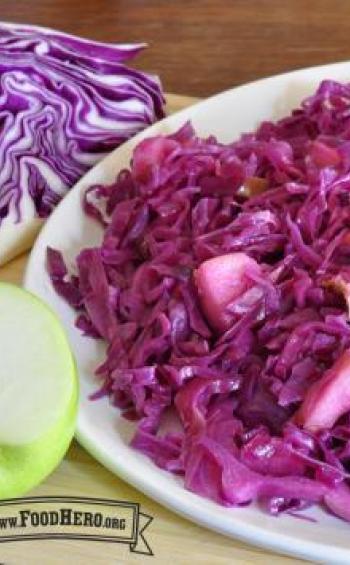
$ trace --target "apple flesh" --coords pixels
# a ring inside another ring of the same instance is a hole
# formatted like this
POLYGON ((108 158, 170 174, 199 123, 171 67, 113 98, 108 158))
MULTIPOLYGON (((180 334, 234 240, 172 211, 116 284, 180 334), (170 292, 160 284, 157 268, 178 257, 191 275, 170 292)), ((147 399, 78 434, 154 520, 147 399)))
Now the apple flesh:
POLYGON ((260 267, 256 261, 244 253, 238 252, 218 256, 204 261, 194 273, 194 277, 202 309, 207 319, 212 327, 219 332, 223 332, 231 327, 233 316, 227 309, 230 303, 237 299, 252 288, 253 284, 246 275, 247 272, 252 271, 260 274, 260 267))
POLYGON ((301 406, 295 416, 294 421, 309 431, 314 432, 318 432, 325 429, 329 429, 334 425, 338 418, 350 410, 350 350, 346 350, 339 358, 329 370, 325 372, 323 376, 309 388, 301 406))
POLYGON ((57 465, 64 455, 74 434, 78 400, 78 383, 75 363, 69 345, 59 321, 50 309, 32 294, 13 285, 0 282, 0 342, 1 346, 0 369, 0 499, 20 496, 43 480, 57 465))

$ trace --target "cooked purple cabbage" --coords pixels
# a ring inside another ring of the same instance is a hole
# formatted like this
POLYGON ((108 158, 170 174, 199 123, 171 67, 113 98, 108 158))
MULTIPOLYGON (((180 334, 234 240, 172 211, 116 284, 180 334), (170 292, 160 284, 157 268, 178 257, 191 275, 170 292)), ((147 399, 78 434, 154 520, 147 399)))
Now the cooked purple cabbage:
POLYGON ((349 521, 350 421, 349 313, 350 291, 350 86, 324 80, 315 94, 283 120, 262 123, 255 133, 244 134, 238 141, 225 145, 213 138, 199 139, 188 122, 174 135, 143 140, 135 149, 130 169, 121 171, 113 185, 90 187, 85 196, 84 210, 105 228, 101 246, 82 250, 76 261, 77 274, 68 275, 60 252, 48 249, 48 269, 55 288, 78 312, 77 326, 90 336, 103 338, 108 343, 107 357, 97 371, 102 386, 96 397, 105 394, 137 425, 132 445, 153 459, 158 466, 183 476, 187 488, 227 506, 257 502, 274 514, 300 511, 317 502, 349 521), (162 419, 170 411, 178 420, 180 431, 163 431, 162 419))

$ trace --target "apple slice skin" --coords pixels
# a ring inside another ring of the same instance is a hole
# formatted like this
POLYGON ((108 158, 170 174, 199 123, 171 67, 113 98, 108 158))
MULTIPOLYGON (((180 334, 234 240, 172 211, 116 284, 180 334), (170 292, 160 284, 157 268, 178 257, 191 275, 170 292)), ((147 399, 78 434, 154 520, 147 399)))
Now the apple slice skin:
POLYGON ((71 381, 71 386, 66 402, 63 417, 54 421, 44 433, 33 441, 22 445, 8 445, 0 444, 0 499, 6 499, 20 496, 36 486, 50 474, 64 457, 74 435, 79 396, 79 389, 76 365, 64 332, 55 314, 47 306, 31 293, 13 285, 0 282, 0 301, 6 292, 16 293, 19 301, 25 298, 34 301, 38 307, 50 315, 54 329, 64 344, 64 349, 60 353, 67 356, 66 361, 71 381))
POLYGON ((247 270, 258 272, 261 269, 256 261, 244 253, 237 252, 214 257, 203 262, 195 272, 194 276, 200 302, 203 310, 209 322, 213 328, 220 332, 226 331, 230 326, 232 322, 232 315, 226 311, 227 306, 246 291, 252 286, 248 279, 245 275, 247 270))
POLYGON ((325 372, 323 376, 309 388, 301 406, 295 416, 294 421, 309 431, 316 432, 331 428, 338 418, 350 410, 350 350, 346 350, 339 358, 329 370, 325 372))
POLYGON ((75 428, 75 420, 77 409, 78 393, 72 395, 67 414, 69 425, 60 422, 49 430, 43 439, 37 440, 31 444, 17 447, 15 449, 11 446, 0 446, 0 499, 14 498, 24 494, 44 480, 57 466, 61 461, 68 449, 74 434, 75 428))

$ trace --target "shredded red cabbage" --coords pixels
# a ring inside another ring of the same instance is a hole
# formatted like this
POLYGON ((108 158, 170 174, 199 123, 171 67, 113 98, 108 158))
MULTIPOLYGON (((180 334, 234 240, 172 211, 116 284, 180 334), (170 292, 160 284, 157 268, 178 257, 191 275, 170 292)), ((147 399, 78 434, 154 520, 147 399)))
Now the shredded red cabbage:
POLYGON ((29 215, 47 217, 59 200, 91 166, 116 147, 144 128, 163 116, 163 97, 158 79, 126 66, 125 62, 135 56, 144 46, 140 45, 105 44, 34 26, 0 23, 0 70, 1 86, 0 107, 1 141, 0 221, 10 214, 17 223, 29 215))
POLYGON ((225 145, 213 137, 198 139, 189 122, 173 135, 145 139, 135 149, 130 169, 121 171, 112 186, 92 186, 85 194, 84 211, 103 224, 105 230, 101 246, 81 251, 76 260, 77 273, 69 277, 60 251, 48 249, 48 268, 54 287, 78 312, 77 326, 88 336, 103 338, 108 344, 106 361, 96 371, 103 384, 95 397, 105 394, 138 426, 131 444, 153 459, 158 466, 184 476, 185 487, 225 505, 239 505, 257 501, 274 514, 299 511, 316 502, 349 521, 350 429, 350 86, 327 80, 321 83, 316 93, 283 120, 262 123, 255 133, 244 134, 238 141, 225 145), (162 423, 169 412, 178 420, 179 429, 165 432, 162 423))

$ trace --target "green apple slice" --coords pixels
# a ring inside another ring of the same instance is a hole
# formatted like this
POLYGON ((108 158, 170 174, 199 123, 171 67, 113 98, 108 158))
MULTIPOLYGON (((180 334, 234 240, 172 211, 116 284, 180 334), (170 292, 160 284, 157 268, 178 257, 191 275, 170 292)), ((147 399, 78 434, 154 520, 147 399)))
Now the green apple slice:
POLYGON ((0 282, 0 499, 18 496, 24 493, 44 479, 56 466, 65 454, 74 433, 78 400, 78 383, 75 364, 69 345, 59 321, 50 309, 32 294, 13 285, 0 282))

